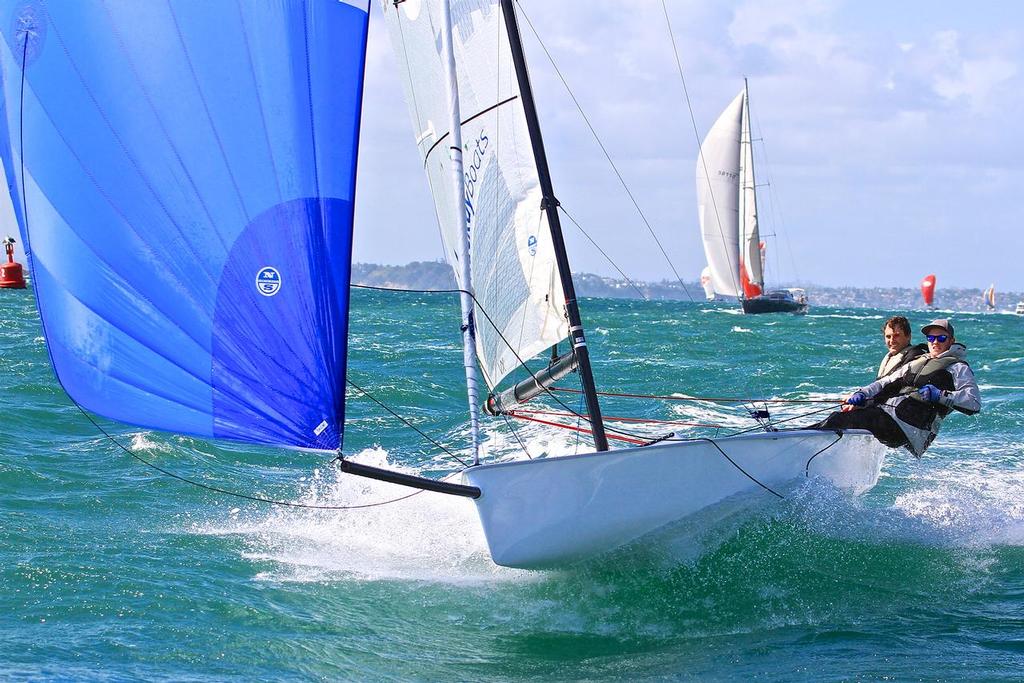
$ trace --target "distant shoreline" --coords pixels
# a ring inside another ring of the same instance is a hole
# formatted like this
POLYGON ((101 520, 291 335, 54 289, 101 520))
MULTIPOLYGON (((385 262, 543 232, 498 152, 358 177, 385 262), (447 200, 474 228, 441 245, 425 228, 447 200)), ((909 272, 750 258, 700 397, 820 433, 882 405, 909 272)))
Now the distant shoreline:
MULTIPOLYGON (((829 287, 810 284, 787 284, 782 286, 799 286, 806 290, 811 306, 888 309, 895 311, 923 309, 920 293, 917 289, 890 287, 829 287)), ((442 290, 456 288, 451 267, 441 261, 411 262, 400 266, 363 263, 353 264, 352 282, 358 284, 405 289, 442 290)), ((639 299, 643 296, 652 300, 704 301, 703 291, 698 282, 684 282, 685 289, 677 282, 632 282, 586 273, 573 273, 578 296, 584 297, 626 299, 639 299)), ((935 309, 968 312, 986 312, 982 297, 982 288, 941 288, 941 282, 935 296, 935 309)), ((1012 312, 1017 302, 1024 299, 1024 292, 997 292, 998 312, 1012 312)))

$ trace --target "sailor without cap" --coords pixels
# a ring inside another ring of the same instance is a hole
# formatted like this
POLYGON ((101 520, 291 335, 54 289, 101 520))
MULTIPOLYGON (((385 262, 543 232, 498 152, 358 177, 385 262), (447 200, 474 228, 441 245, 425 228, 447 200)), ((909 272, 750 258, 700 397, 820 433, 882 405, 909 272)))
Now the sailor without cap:
POLYGON ((909 322, 905 316, 892 316, 882 326, 883 337, 889 352, 882 358, 875 379, 879 379, 894 372, 914 359, 928 352, 926 343, 911 345, 912 330, 909 322))

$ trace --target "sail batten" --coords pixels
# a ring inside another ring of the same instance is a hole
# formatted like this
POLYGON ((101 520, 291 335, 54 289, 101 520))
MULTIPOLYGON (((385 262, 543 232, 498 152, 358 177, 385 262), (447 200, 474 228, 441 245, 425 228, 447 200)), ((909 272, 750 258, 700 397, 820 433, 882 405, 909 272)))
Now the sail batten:
MULTIPOLYGON (((519 99, 518 95, 513 95, 502 101, 495 104, 490 107, 462 120, 461 125, 465 126, 481 116, 507 104, 512 103, 519 99)), ((426 167, 434 150, 452 135, 450 130, 446 130, 433 144, 424 154, 423 166, 426 167)), ((428 134, 434 135, 432 131, 428 134)))
POLYGON ((341 447, 348 297, 356 157, 369 0, 312 0, 302 3, 142 3, 120 0, 55 3, 27 0, 14 7, 0 42, 5 107, 0 125, 0 150, 5 170, 25 168, 11 183, 20 227, 31 253, 37 299, 52 362, 61 384, 81 406, 105 416, 149 428, 281 446, 331 450, 341 447))

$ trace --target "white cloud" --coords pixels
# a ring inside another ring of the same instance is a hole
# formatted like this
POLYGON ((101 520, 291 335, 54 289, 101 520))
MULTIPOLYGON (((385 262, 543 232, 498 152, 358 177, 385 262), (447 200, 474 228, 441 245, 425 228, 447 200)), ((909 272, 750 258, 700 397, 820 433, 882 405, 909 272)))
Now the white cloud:
POLYGON ((934 89, 939 95, 948 100, 954 100, 962 97, 966 99, 970 108, 975 111, 980 112, 991 110, 996 104, 996 95, 1000 94, 999 87, 1014 77, 1018 71, 1017 64, 998 56, 975 60, 963 60, 950 74, 935 76, 934 89))

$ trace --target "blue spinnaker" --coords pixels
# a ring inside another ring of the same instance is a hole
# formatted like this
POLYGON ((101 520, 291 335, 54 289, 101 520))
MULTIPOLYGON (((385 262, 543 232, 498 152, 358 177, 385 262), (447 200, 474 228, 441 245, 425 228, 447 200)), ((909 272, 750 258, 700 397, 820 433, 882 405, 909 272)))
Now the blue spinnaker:
POLYGON ((159 430, 293 447, 336 449, 341 446, 355 170, 368 15, 367 0, 163 0, 2 0, 0 16, 4 117, 0 124, 0 154, 14 188, 16 214, 31 251, 34 286, 52 363, 65 390, 85 408, 114 419, 159 430))

